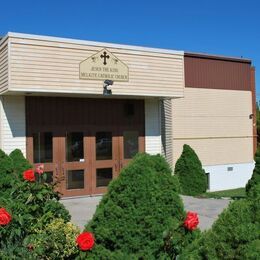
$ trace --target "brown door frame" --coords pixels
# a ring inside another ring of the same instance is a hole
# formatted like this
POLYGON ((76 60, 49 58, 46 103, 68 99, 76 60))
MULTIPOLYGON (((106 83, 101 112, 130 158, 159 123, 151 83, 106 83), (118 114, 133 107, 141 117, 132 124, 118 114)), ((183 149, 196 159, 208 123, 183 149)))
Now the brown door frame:
POLYGON ((92 193, 93 195, 106 193, 105 192, 107 191, 107 187, 97 187, 96 180, 96 171, 97 169, 108 168, 112 168, 112 179, 116 178, 119 174, 120 169, 119 168, 119 149, 118 132, 116 127, 114 126, 107 126, 99 127, 101 126, 96 126, 91 128, 91 140, 92 140, 91 144, 92 156, 92 171, 91 169, 92 175, 92 193), (106 160, 97 160, 96 157, 96 133, 98 132, 111 132, 112 134, 112 159, 106 160))

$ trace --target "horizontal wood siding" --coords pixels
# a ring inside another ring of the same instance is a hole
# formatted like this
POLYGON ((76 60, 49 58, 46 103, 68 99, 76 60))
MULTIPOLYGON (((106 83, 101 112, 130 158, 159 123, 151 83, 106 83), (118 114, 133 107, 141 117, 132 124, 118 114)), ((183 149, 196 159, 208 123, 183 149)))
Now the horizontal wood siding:
POLYGON ((7 154, 11 153, 15 149, 20 149, 26 157, 26 136, 25 113, 25 96, 1 96, 1 129, 0 133, 1 137, 1 147, 7 154))
POLYGON ((173 112, 173 146, 174 162, 178 159, 182 151, 182 145, 187 144, 192 146, 198 154, 204 166, 205 165, 213 165, 235 163, 247 163, 253 161, 253 136, 252 132, 253 126, 253 120, 249 118, 252 111, 252 95, 251 91, 220 90, 216 89, 205 89, 185 88, 185 98, 176 99, 172 100, 173 112))
POLYGON ((215 59, 211 57, 203 57, 189 56, 189 54, 185 54, 184 62, 185 64, 185 87, 202 88, 222 89, 237 90, 250 90, 250 69, 251 63, 247 61, 248 62, 237 61, 231 60, 215 59))
MULTIPOLYGON (((11 38, 11 79, 10 90, 25 91, 69 93, 102 94, 102 81, 92 80, 79 80, 79 63, 103 48, 102 47, 94 46, 89 46, 72 43, 66 43, 50 42, 42 40, 11 38)), ((129 67, 129 82, 115 82, 112 88, 114 95, 148 96, 173 97, 183 97, 184 77, 183 73, 184 67, 184 63, 183 56, 179 54, 170 54, 149 52, 115 48, 107 48, 129 67)))
POLYGON ((8 89, 8 44, 7 42, 0 46, 0 94, 2 93, 8 89))

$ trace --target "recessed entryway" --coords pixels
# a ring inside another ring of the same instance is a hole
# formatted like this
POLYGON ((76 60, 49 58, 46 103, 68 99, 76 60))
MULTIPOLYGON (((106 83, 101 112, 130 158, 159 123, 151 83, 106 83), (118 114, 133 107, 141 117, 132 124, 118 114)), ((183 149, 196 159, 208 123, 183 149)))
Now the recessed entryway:
POLYGON ((28 97, 26 100, 27 156, 30 162, 36 166, 38 163, 44 164, 45 171, 48 171, 49 181, 59 181, 59 191, 65 196, 77 196, 99 194, 106 192, 108 184, 112 179, 117 177, 122 168, 131 160, 136 153, 145 151, 144 139, 144 100, 138 100, 94 99, 51 97, 28 97))

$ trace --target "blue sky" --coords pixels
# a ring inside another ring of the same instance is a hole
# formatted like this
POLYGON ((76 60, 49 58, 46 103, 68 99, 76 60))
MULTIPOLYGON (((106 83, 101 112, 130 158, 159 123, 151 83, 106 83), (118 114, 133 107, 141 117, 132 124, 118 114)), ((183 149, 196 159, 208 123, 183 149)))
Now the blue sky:
POLYGON ((158 1, 152 0, 130 0, 126 1, 122 0, 46 0, 42 1, 20 0, 1 1, 0 24, 0 35, 5 35, 8 31, 56 36, 117 43, 146 46, 215 54, 243 57, 252 59, 256 69, 257 91, 257 99, 260 100, 260 0, 221 0, 215 1, 207 0, 162 0, 158 1))

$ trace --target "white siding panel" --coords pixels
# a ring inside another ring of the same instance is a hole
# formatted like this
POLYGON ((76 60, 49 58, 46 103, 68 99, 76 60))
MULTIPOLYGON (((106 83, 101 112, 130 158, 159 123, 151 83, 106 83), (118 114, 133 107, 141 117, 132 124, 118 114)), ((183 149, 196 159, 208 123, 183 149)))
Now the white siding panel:
POLYGON ((237 188, 244 187, 250 178, 251 178, 255 162, 250 162, 252 163, 234 164, 221 165, 209 166, 205 166, 203 167, 206 172, 209 173, 209 190, 212 191, 217 191, 222 190, 233 189, 237 188))
POLYGON ((2 100, 1 105, 1 148, 8 154, 17 148, 21 150, 26 157, 26 133, 25 110, 25 96, 2 96, 1 99, 2 100))
POLYGON ((145 101, 145 151, 150 154, 161 154, 161 149, 162 145, 161 140, 161 135, 160 114, 160 104, 159 100, 154 100, 148 99, 146 100, 145 101))

